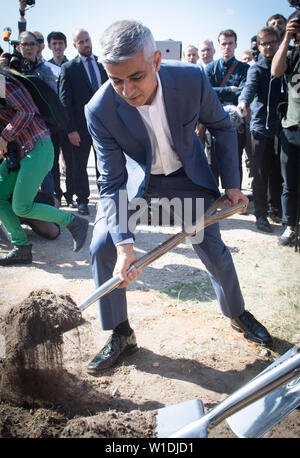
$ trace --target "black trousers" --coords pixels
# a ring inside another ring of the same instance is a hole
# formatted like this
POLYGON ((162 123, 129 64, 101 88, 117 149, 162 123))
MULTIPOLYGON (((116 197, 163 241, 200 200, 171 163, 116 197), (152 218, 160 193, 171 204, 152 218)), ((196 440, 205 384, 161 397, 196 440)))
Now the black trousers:
MULTIPOLYGON (((81 140, 80 142, 80 146, 78 147, 72 145, 73 176, 74 188, 75 193, 77 196, 77 204, 88 204, 89 200, 90 190, 89 185, 88 162, 91 149, 92 145, 92 140, 90 134, 82 134, 79 132, 81 140)), ((96 181, 98 179, 99 173, 97 169, 96 157, 95 150, 94 152, 96 168, 95 166, 96 181)))
POLYGON ((282 134, 281 167, 283 179, 284 180, 282 196, 282 209, 283 213, 282 218, 282 223, 291 226, 295 226, 297 221, 296 222, 297 209, 300 204, 300 127, 298 128, 291 128, 283 129, 282 134))
POLYGON ((51 136, 52 141, 54 148, 54 161, 52 170, 52 174, 54 182, 54 190, 56 198, 60 200, 63 194, 61 187, 61 178, 59 162, 60 150, 62 153, 65 164, 66 180, 66 191, 65 196, 67 201, 69 202, 72 200, 74 192, 73 177, 72 154, 72 146, 69 140, 67 133, 63 131, 59 131, 51 136))
POLYGON ((268 210, 281 217, 281 203, 282 181, 279 149, 280 145, 278 137, 267 137, 257 132, 251 131, 252 147, 253 171, 253 198, 255 210, 255 216, 258 218, 262 216, 267 218, 268 210))

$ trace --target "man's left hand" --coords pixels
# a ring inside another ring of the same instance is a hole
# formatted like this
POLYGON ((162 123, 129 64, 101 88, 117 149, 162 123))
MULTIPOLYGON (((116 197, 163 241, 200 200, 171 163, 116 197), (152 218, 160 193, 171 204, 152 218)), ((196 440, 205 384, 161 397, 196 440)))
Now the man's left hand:
MULTIPOLYGON (((249 199, 237 188, 233 188, 231 189, 226 189, 225 192, 227 198, 224 202, 224 203, 227 207, 231 207, 237 204, 241 200, 245 202, 248 207, 249 199)), ((242 213, 246 213, 247 207, 241 211, 244 212, 242 213)))

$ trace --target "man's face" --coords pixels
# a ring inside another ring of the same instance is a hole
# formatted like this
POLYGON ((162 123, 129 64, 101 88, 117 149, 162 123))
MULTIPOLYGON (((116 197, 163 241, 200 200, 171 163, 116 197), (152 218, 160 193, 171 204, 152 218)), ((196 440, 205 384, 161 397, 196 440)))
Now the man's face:
POLYGON ((51 39, 49 44, 49 48, 52 52, 54 57, 56 58, 60 58, 64 56, 64 53, 67 46, 64 40, 51 39))
POLYGON ((241 61, 245 63, 247 63, 251 62, 253 58, 252 53, 245 53, 247 52, 243 53, 241 61))
POLYGON ((206 65, 211 62, 213 61, 213 57, 215 53, 215 49, 211 46, 208 44, 204 44, 199 47, 199 55, 202 62, 206 65))
POLYGON ((134 107, 151 104, 156 94, 158 82, 156 74, 160 68, 161 58, 161 52, 157 50, 152 58, 145 59, 144 52, 140 51, 131 58, 116 64, 104 64, 106 70, 111 83, 115 91, 130 105, 134 107))
POLYGON ((273 58, 279 47, 279 44, 278 39, 276 35, 268 34, 262 36, 258 48, 263 57, 269 60, 273 58))
POLYGON ((226 61, 227 61, 233 58, 237 44, 234 36, 229 36, 229 37, 222 35, 219 38, 219 45, 222 58, 226 61))
POLYGON ((185 50, 184 55, 184 60, 189 63, 194 64, 196 64, 199 58, 198 52, 196 48, 190 47, 189 47, 185 50))
POLYGON ((44 40, 44 38, 42 34, 38 32, 34 32, 34 34, 36 37, 38 42, 37 49, 37 55, 40 56, 41 56, 43 51, 45 47, 44 40))
POLYGON ((278 19, 272 18, 268 23, 268 25, 274 28, 279 31, 282 36, 284 35, 286 26, 286 22, 281 18, 276 18, 278 19))
POLYGON ((19 47, 18 48, 20 52, 24 58, 30 61, 35 61, 37 55, 38 49, 38 44, 36 40, 33 36, 25 34, 22 38, 21 38, 19 47))
POLYGON ((78 52, 81 56, 90 57, 92 53, 92 44, 91 39, 88 33, 84 31, 82 31, 78 33, 76 37, 74 37, 74 46, 77 50, 78 52))

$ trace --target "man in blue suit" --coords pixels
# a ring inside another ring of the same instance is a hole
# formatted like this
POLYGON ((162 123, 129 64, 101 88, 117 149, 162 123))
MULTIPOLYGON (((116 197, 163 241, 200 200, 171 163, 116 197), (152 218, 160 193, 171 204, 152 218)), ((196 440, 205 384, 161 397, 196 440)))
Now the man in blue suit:
POLYGON ((69 140, 72 145, 73 180, 74 186, 74 190, 77 196, 78 212, 83 215, 89 214, 88 204, 90 191, 87 170, 87 165, 92 143, 92 141, 88 131, 84 114, 84 107, 103 83, 107 80, 107 76, 102 64, 97 62, 97 58, 92 52, 92 43, 88 32, 83 29, 78 29, 73 34, 73 44, 78 52, 78 56, 66 63, 62 65, 60 74, 59 95, 68 117, 68 134, 69 140))
MULTIPOLYGON (((116 274, 120 274, 123 282, 119 287, 99 300, 102 329, 114 331, 105 346, 88 365, 88 373, 96 375, 116 363, 120 357, 137 349, 135 334, 127 319, 126 286, 137 278, 140 272, 135 268, 129 273, 125 273, 136 260, 134 250, 134 236, 124 223, 124 213, 129 218, 128 202, 135 197, 161 197, 198 200, 203 199, 205 211, 220 194, 209 166, 201 143, 194 131, 197 121, 205 125, 216 139, 216 149, 221 172, 222 186, 226 191, 228 207, 241 200, 249 202, 239 189, 239 176, 236 133, 201 68, 178 62, 161 63, 161 52, 157 50, 150 30, 142 24, 134 21, 119 21, 111 26, 104 32, 100 45, 101 60, 107 72, 109 80, 86 106, 87 123, 96 151, 100 176, 100 199, 91 246, 93 276, 97 287, 116 274), (128 199, 124 203, 124 192, 128 199)), ((203 243, 195 243, 193 247, 208 271, 223 314, 232 320, 232 326, 260 344, 269 345, 272 339, 268 332, 244 307, 244 303, 231 255, 221 239, 218 224, 205 228, 203 243)))

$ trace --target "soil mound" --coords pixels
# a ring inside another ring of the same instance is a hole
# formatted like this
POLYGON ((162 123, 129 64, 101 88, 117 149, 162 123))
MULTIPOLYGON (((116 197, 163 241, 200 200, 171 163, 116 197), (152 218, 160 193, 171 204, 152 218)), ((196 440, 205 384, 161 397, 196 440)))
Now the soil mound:
POLYGON ((29 403, 57 403, 64 397, 64 383, 62 359, 63 333, 75 328, 83 322, 81 313, 75 303, 69 295, 56 295, 49 290, 31 291, 28 297, 17 306, 12 308, 4 318, 0 331, 5 341, 5 355, 0 365, 0 399, 20 404, 29 403))

